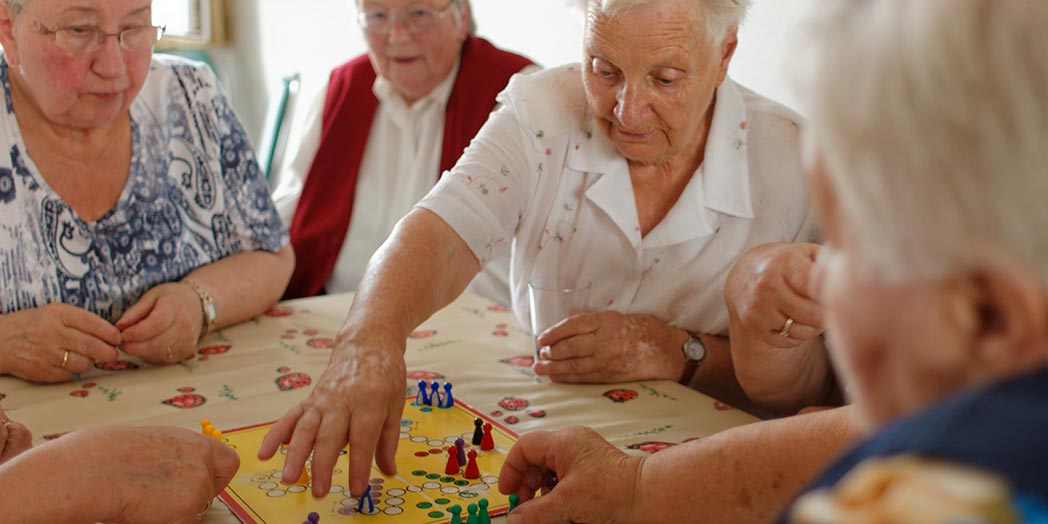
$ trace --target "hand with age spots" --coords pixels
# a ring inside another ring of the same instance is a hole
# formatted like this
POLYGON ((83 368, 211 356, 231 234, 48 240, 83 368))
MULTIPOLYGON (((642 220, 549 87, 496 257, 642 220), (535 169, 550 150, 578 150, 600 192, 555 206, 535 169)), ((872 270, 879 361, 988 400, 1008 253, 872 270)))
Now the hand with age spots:
POLYGON ((554 382, 573 383, 606 383, 656 379, 678 380, 687 364, 681 348, 688 336, 685 331, 674 327, 651 315, 632 315, 611 311, 601 311, 574 315, 553 326, 538 337, 540 347, 539 360, 533 368, 537 374, 551 377, 554 382))
POLYGON ((641 522, 633 512, 638 510, 636 497, 645 458, 630 456, 617 449, 592 430, 584 427, 573 427, 554 432, 536 431, 523 435, 510 451, 499 475, 499 491, 504 494, 517 494, 522 502, 508 517, 508 524, 530 523, 555 524, 566 522, 594 523, 641 522), (544 495, 536 499, 535 494, 540 491, 544 495), (599 484, 601 489, 594 489, 595 484, 599 484))
POLYGON ((0 315, 0 334, 5 342, 4 350, 0 352, 0 374, 9 374, 29 381, 54 383, 72 380, 76 374, 91 370, 95 362, 111 362, 118 357, 117 347, 121 342, 121 332, 102 318, 84 309, 61 303, 54 304, 0 315))

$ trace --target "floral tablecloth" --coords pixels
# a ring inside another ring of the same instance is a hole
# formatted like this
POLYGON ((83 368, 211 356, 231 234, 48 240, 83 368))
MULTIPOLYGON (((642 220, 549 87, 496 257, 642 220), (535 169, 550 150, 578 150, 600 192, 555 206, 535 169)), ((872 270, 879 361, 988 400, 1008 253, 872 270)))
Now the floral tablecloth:
MULTIPOLYGON (((223 430, 272 421, 305 397, 326 365, 338 329, 351 302, 352 294, 341 294, 283 302, 256 319, 216 332, 202 340, 196 358, 170 367, 153 367, 130 358, 80 376, 77 381, 56 385, 34 385, 9 377, 0 377, 0 399, 9 416, 29 426, 37 442, 89 426, 162 424, 199 429, 200 418, 209 418, 218 429, 223 430)), ((518 433, 578 425, 590 426, 617 446, 639 453, 650 452, 757 420, 749 415, 671 381, 656 381, 606 385, 558 385, 531 372, 533 340, 527 329, 521 327, 508 309, 467 293, 424 323, 408 340, 405 394, 414 395, 419 379, 453 382, 455 399, 461 399, 518 433)), ((206 522, 237 522, 227 510, 217 504, 206 522)))

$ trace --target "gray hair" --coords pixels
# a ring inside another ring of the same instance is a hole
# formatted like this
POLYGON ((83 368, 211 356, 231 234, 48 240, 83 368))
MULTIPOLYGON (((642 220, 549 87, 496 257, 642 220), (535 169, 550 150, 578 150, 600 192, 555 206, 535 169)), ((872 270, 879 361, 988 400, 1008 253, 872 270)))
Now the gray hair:
MULTIPOLYGON (((690 0, 697 3, 700 8, 697 12, 707 36, 713 43, 720 43, 732 27, 738 27, 743 21, 749 6, 752 0, 690 0)), ((655 0, 581 0, 582 7, 586 9, 592 6, 599 12, 610 13, 630 7, 649 3, 655 0)))
POLYGON ((872 278, 894 283, 938 278, 972 266, 985 246, 1001 251, 1039 269, 1043 281, 1048 283, 1048 35, 1048 2, 1041 0, 850 0, 824 20, 813 61, 811 98, 812 118, 847 234, 863 239, 860 246, 864 269, 872 278))
POLYGON ((11 10, 14 14, 18 14, 24 7, 28 0, 6 0, 11 10))

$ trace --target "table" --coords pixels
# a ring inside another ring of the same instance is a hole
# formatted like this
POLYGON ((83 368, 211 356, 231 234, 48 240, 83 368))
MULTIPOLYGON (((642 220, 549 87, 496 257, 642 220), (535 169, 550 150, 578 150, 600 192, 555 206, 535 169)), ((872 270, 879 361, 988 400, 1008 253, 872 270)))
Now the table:
MULTIPOLYGON (((350 293, 281 302, 258 318, 215 332, 201 341, 196 358, 176 365, 155 368, 130 358, 122 362, 128 369, 114 371, 94 370, 65 385, 33 385, 11 377, 0 377, 0 399, 9 416, 29 426, 37 442, 80 428, 105 425, 173 425, 198 430, 201 418, 208 418, 221 430, 272 421, 308 395, 310 387, 326 366, 336 333, 353 299, 350 293)), ((534 343, 528 330, 520 327, 510 310, 474 295, 465 294, 421 325, 407 341, 405 395, 414 395, 419 379, 450 380, 454 385, 454 395, 520 434, 537 429, 557 429, 575 425, 590 426, 614 444, 637 453, 652 452, 758 419, 672 381, 653 381, 606 385, 556 385, 530 371, 534 343)), ((205 522, 233 524, 236 520, 225 506, 217 503, 205 522)))

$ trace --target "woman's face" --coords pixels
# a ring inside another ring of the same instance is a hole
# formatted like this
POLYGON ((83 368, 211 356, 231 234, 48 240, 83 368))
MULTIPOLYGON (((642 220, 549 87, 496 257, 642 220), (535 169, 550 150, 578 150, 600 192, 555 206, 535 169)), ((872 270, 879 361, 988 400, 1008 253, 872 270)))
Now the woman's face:
POLYGON ((631 161, 649 164, 666 162, 679 153, 692 154, 704 144, 715 90, 724 79, 736 42, 733 32, 722 44, 711 44, 703 28, 696 27, 695 2, 686 0, 653 0, 648 3, 615 11, 610 15, 597 12, 592 6, 587 16, 583 80, 590 107, 602 130, 621 154, 631 161))
POLYGON ((427 95, 448 76, 457 59, 468 30, 468 18, 452 0, 365 0, 360 6, 361 12, 384 12, 398 18, 386 33, 363 32, 369 49, 370 59, 378 74, 390 82, 409 104, 427 95), (438 13, 435 24, 429 27, 413 27, 410 21, 412 10, 431 10, 438 13))
MULTIPOLYGON (((12 20, 8 14, 0 23, 2 43, 10 65, 10 76, 28 99, 37 105, 45 117, 54 124, 81 129, 98 127, 110 122, 126 112, 142 87, 150 67, 152 49, 130 51, 122 47, 115 36, 107 37, 98 50, 83 52, 71 52, 57 45, 55 36, 41 31, 60 29, 85 30, 96 28, 107 33, 115 33, 134 27, 152 25, 151 0, 31 0, 12 20)), ((5 3, 1 9, 6 13, 11 12, 5 3)))

